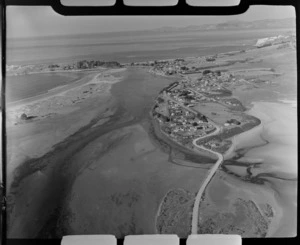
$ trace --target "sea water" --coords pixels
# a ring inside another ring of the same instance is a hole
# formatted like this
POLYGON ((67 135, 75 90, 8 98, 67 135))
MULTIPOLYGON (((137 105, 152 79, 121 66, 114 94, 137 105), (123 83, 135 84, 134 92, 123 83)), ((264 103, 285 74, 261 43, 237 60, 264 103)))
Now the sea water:
MULTIPOLYGON (((164 32, 146 31, 132 32, 131 35, 125 32, 69 36, 60 36, 32 38, 8 39, 7 44, 7 65, 25 65, 29 64, 74 62, 81 59, 90 59, 110 61, 114 60, 123 63, 138 62, 143 61, 176 58, 195 57, 252 48, 258 38, 278 35, 290 31, 289 29, 272 29, 274 30, 220 31, 190 31, 164 32)), ((53 88, 64 85, 75 79, 72 77, 60 74, 30 74, 32 75, 12 76, 7 76, 7 101, 11 102, 42 94, 53 88)))
POLYGON ((6 80, 7 88, 6 93, 7 103, 16 101, 35 96, 45 93, 50 90, 58 86, 62 86, 75 81, 79 79, 83 75, 79 73, 70 74, 66 73, 67 74, 55 73, 43 73, 41 74, 32 74, 13 76, 7 76, 6 80))
POLYGON ((71 36, 54 36, 50 38, 41 37, 37 38, 7 39, 7 64, 22 64, 64 62, 68 62, 75 59, 80 59, 84 58, 88 59, 113 60, 120 62, 132 62, 192 56, 212 55, 222 52, 251 48, 256 42, 260 38, 278 35, 288 32, 289 29, 271 29, 267 30, 219 31, 184 31, 168 32, 146 31, 131 32, 129 36, 127 32, 90 34, 71 36))

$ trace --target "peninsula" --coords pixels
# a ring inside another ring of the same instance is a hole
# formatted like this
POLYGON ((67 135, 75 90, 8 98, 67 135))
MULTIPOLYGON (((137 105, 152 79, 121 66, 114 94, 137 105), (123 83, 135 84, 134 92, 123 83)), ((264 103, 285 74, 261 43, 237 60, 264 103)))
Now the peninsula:
POLYGON ((7 109, 8 159, 8 237, 13 238, 56 238, 69 234, 113 234, 118 238, 134 234, 172 233, 184 238, 191 234, 228 234, 233 233, 248 237, 292 236, 296 226, 295 191, 297 179, 295 168, 296 151, 294 136, 296 117, 295 109, 289 103, 296 95, 296 56, 294 35, 279 35, 254 41, 253 46, 228 52, 163 59, 140 61, 136 59, 126 63, 93 59, 84 59, 67 63, 56 62, 45 64, 8 65, 7 70, 12 82, 7 85, 11 92, 22 80, 25 89, 36 89, 22 94, 20 100, 10 100, 7 109), (53 83, 45 85, 47 79, 53 83))

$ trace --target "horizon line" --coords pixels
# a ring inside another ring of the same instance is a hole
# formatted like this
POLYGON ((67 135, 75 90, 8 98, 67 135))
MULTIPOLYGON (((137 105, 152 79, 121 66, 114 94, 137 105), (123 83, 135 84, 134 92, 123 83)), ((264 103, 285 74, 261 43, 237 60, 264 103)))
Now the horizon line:
MULTIPOLYGON (((233 20, 224 21, 216 23, 210 23, 199 25, 174 26, 165 26, 147 29, 126 30, 114 31, 96 32, 84 33, 64 34, 58 34, 54 35, 50 34, 51 35, 37 36, 29 36, 11 37, 7 37, 7 40, 26 39, 34 39, 32 38, 41 39, 47 38, 64 37, 76 37, 85 35, 89 35, 110 34, 124 33, 141 32, 157 31, 164 28, 175 28, 182 29, 193 26, 194 27, 214 26, 225 23, 236 22, 241 22, 250 23, 260 21, 281 21, 291 19, 296 19, 296 17, 288 17, 286 18, 276 19, 272 18, 268 19, 260 19, 248 21, 240 20, 237 19, 233 20)), ((205 29, 207 30, 202 30, 205 31, 219 31, 216 29, 205 29)))

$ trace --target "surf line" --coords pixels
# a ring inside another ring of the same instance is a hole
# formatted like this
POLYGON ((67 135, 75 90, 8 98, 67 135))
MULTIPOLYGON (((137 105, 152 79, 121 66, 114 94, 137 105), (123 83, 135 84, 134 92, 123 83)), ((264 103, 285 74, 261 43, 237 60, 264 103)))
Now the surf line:
MULTIPOLYGON (((201 137, 194 140, 193 139, 193 144, 198 148, 203 150, 208 151, 216 155, 217 155, 218 159, 216 163, 214 165, 209 171, 209 173, 201 185, 197 194, 195 200, 193 208, 192 221, 191 233, 193 234, 197 234, 198 232, 199 209, 199 205, 201 200, 201 198, 206 187, 224 160, 224 159, 223 155, 219 153, 206 148, 202 146, 197 145, 197 140, 201 139, 201 137)), ((217 131, 213 134, 217 134, 220 130, 221 129, 217 127, 217 131)), ((208 135, 211 136, 213 135, 208 135)))

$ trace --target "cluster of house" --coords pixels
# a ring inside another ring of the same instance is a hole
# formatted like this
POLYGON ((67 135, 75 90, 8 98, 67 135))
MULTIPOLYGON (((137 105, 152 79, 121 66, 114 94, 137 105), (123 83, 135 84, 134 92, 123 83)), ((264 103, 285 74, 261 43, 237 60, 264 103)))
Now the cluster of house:
POLYGON ((228 107, 231 109, 232 109, 236 110, 241 111, 245 110, 245 108, 241 103, 241 102, 236 99, 232 98, 230 99, 223 99, 219 101, 219 102, 228 107))
POLYGON ((218 77, 218 80, 224 82, 229 80, 230 74, 226 73, 216 72, 212 72, 209 70, 203 70, 203 62, 210 63, 216 61, 216 56, 209 56, 205 57, 197 57, 197 64, 192 61, 191 62, 187 59, 174 59, 154 61, 138 62, 133 62, 129 65, 134 66, 151 66, 150 72, 161 75, 188 74, 201 73, 206 76, 206 73, 211 73, 208 77, 212 78, 212 81, 215 82, 217 81, 216 77, 218 77), (199 62, 201 64, 199 67, 199 62))
MULTIPOLYGON (((143 65, 150 65, 154 67, 149 71, 152 72, 162 75, 186 74, 202 73, 202 67, 190 66, 188 65, 188 61, 187 61, 183 59, 177 59, 173 60, 165 60, 152 62, 142 63, 143 65)), ((213 57, 204 57, 202 61, 206 61, 211 62, 215 60, 213 57)), ((137 63, 136 63, 132 63, 136 65, 137 63)), ((142 64, 138 63, 140 65, 142 64)))
MULTIPOLYGON (((219 103, 232 107, 237 107, 242 105, 237 99, 225 97, 220 95, 228 92, 230 96, 231 92, 222 86, 223 81, 228 83, 228 80, 232 80, 233 76, 227 73, 209 71, 204 75, 198 79, 194 79, 185 78, 180 82, 174 82, 160 92, 160 96, 158 97, 155 109, 156 117, 160 123, 162 131, 172 138, 186 146, 190 147, 194 139, 198 137, 203 137, 210 134, 216 130, 216 127, 208 118, 192 108, 200 103, 212 102, 219 103)), ((206 148, 215 150, 221 152, 225 149, 228 149, 230 143, 213 139, 203 144, 206 148)), ((223 126, 228 127, 241 125, 241 122, 236 119, 230 119, 225 122, 223 126)))
POLYGON ((176 139, 180 142, 183 140, 189 139, 191 140, 197 137, 200 137, 208 134, 216 130, 215 126, 212 123, 208 122, 207 118, 199 113, 198 114, 190 111, 179 105, 179 104, 169 100, 169 101, 160 104, 159 107, 163 107, 155 111, 162 112, 158 118, 159 122, 165 126, 162 128, 165 133, 176 139), (165 106, 167 105, 168 114, 165 113, 165 106))
POLYGON ((231 120, 227 120, 225 124, 223 125, 227 127, 228 126, 233 126, 231 125, 236 126, 241 125, 241 122, 236 119, 229 119, 231 120))
POLYGON ((167 91, 166 92, 167 95, 177 100, 177 101, 190 103, 201 102, 217 102, 220 98, 217 96, 209 96, 211 97, 204 96, 209 94, 211 95, 215 94, 219 94, 221 89, 223 89, 221 85, 213 82, 209 80, 207 76, 204 76, 196 80, 186 80, 184 81, 180 84, 175 85, 167 91))
POLYGON ((220 89, 220 86, 218 84, 214 83, 213 83, 207 79, 200 78, 196 81, 192 82, 190 86, 197 92, 199 93, 204 92, 208 92, 212 90, 213 89, 220 89))
POLYGON ((187 107, 193 107, 199 103, 204 102, 212 102, 217 100, 213 98, 209 98, 201 94, 195 92, 187 87, 183 88, 185 89, 177 89, 163 93, 173 99, 179 103, 187 107))
POLYGON ((211 139, 211 140, 203 144, 204 147, 211 150, 216 151, 220 153, 223 153, 229 149, 232 143, 228 140, 223 140, 215 138, 216 139, 211 139))
POLYGON ((175 59, 173 60, 168 60, 154 61, 152 70, 151 71, 158 74, 167 75, 180 74, 184 74, 184 72, 189 70, 190 69, 186 66, 185 61, 184 59, 175 59))
POLYGON ((215 71, 205 70, 204 72, 203 70, 203 75, 205 75, 202 79, 204 83, 209 84, 209 85, 214 87, 218 87, 223 84, 227 84, 233 82, 234 82, 235 79, 232 74, 231 74, 227 72, 215 71))
POLYGON ((225 100, 223 101, 226 105, 233 106, 237 106, 240 104, 236 103, 235 103, 229 100, 225 100))

